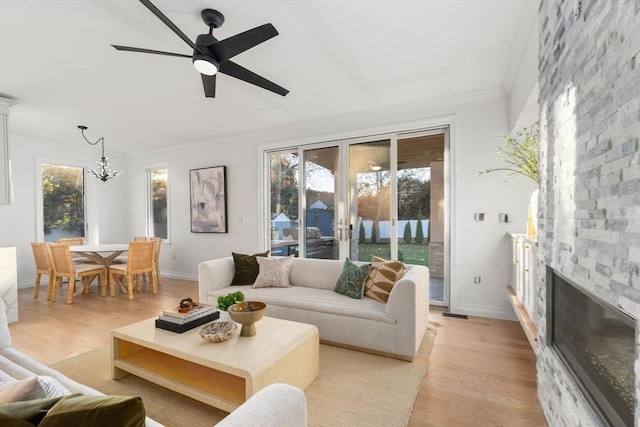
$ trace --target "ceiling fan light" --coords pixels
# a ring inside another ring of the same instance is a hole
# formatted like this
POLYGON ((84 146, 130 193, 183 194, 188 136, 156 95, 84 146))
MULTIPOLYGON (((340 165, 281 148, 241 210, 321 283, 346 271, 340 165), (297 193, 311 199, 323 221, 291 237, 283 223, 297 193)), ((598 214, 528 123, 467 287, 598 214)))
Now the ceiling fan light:
POLYGON ((194 68, 200 73, 208 76, 212 76, 216 74, 218 70, 217 66, 213 63, 205 59, 195 59, 193 62, 194 68))

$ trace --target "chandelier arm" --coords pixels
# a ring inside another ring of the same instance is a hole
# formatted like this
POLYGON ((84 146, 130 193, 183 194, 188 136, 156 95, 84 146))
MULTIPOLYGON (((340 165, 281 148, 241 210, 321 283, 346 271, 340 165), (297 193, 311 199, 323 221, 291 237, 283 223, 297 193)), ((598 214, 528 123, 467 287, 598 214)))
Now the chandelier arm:
POLYGON ((93 143, 88 140, 84 133, 85 130, 88 129, 86 126, 79 125, 78 127, 81 131, 83 138, 84 136, 85 141, 91 145, 97 145, 98 143, 102 143, 102 146, 104 146, 104 137, 100 137, 97 141, 93 142, 93 143))

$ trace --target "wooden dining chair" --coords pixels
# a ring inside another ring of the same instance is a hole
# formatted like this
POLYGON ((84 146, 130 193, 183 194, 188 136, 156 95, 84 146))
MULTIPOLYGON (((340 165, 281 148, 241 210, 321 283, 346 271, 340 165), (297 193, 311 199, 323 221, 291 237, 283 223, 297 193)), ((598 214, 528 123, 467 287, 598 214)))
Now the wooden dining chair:
POLYGON ((47 300, 50 300, 53 286, 53 276, 54 272, 47 242, 31 242, 31 245, 36 268, 36 278, 34 288, 34 298, 38 298, 39 294, 41 279, 42 275, 47 275, 48 279, 47 300))
POLYGON ((110 292, 112 297, 115 296, 115 291, 116 275, 119 279, 123 277, 126 278, 128 298, 130 300, 134 300, 133 289, 133 283, 135 280, 137 289, 139 292, 139 276, 148 272, 151 276, 152 293, 157 295, 157 280, 154 262, 154 257, 155 243, 152 241, 141 241, 137 242, 129 242, 128 259, 126 264, 111 265, 109 272, 110 292))
POLYGON ((162 243, 162 239, 157 237, 153 237, 149 239, 155 242, 154 249, 154 266, 156 273, 157 282, 158 286, 161 286, 160 273, 159 261, 160 257, 160 251, 162 243))
MULTIPOLYGON (((112 263, 119 264, 126 264, 126 263, 128 259, 128 255, 126 254, 122 254, 114 259, 112 263)), ((146 241, 148 237, 144 236, 134 236, 132 241, 136 242, 141 241, 146 241)))
POLYGON ((68 244, 64 243, 51 243, 49 246, 54 273, 53 282, 53 287, 51 291, 51 301, 55 302, 58 290, 63 278, 67 278, 69 285, 67 295, 67 304, 72 304, 75 291, 75 284, 76 278, 80 278, 83 292, 88 293, 90 284, 96 276, 99 277, 99 282, 101 290, 101 296, 106 296, 106 269, 103 265, 85 263, 81 264, 75 264, 72 259, 68 244))
MULTIPOLYGON (((77 246, 86 244, 86 240, 82 237, 73 237, 71 238, 58 238, 56 243, 64 243, 70 246, 77 246)), ((71 253, 71 256, 74 263, 92 263, 92 261, 87 258, 75 253, 71 253)))
MULTIPOLYGON (((146 237, 134 237, 134 241, 144 241, 149 240, 154 242, 154 265, 156 272, 157 283, 159 287, 161 285, 160 278, 159 258, 160 250, 162 242, 162 239, 157 237, 151 237, 147 239, 146 237)), ((148 273, 141 275, 144 281, 151 282, 151 275, 148 273)), ((137 290, 140 291, 140 285, 137 281, 137 290)))

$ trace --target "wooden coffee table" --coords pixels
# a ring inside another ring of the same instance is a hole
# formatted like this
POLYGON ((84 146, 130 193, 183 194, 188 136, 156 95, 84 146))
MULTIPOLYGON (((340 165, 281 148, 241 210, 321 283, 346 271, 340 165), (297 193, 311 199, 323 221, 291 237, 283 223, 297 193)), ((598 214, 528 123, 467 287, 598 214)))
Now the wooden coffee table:
POLYGON ((256 323, 257 334, 252 337, 239 337, 240 327, 234 336, 222 343, 209 343, 198 336, 199 327, 181 334, 155 328, 155 317, 111 331, 112 345, 111 357, 112 377, 116 379, 132 374, 230 413, 258 391, 272 383, 283 382, 305 389, 317 378, 319 370, 319 332, 316 326, 290 321, 266 317, 256 323))

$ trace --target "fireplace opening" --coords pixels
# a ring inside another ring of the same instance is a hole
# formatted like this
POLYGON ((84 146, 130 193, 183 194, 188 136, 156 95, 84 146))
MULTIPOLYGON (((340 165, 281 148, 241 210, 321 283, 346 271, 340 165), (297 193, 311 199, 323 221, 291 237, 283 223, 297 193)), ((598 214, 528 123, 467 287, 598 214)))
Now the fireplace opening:
POLYGON ((547 331, 546 342, 555 350, 596 414, 606 423, 613 426, 634 426, 635 388, 634 364, 636 359, 636 323, 634 319, 588 291, 579 287, 547 266, 547 331))

